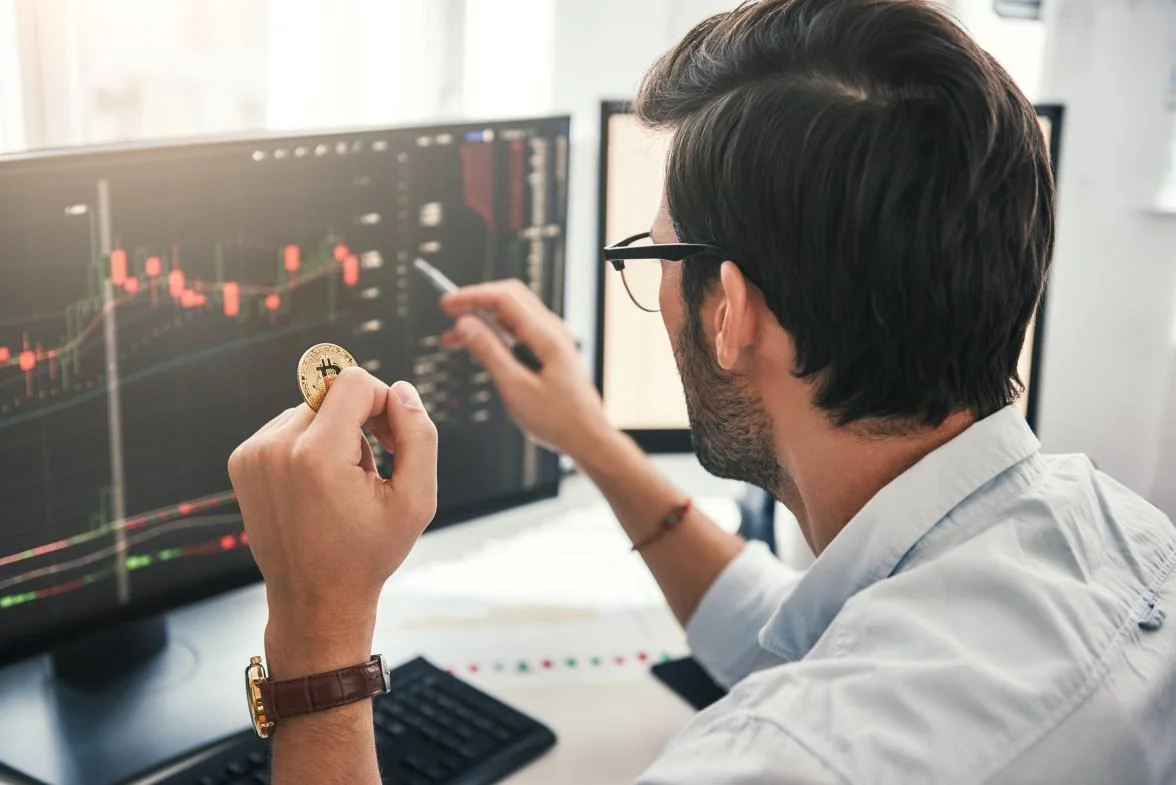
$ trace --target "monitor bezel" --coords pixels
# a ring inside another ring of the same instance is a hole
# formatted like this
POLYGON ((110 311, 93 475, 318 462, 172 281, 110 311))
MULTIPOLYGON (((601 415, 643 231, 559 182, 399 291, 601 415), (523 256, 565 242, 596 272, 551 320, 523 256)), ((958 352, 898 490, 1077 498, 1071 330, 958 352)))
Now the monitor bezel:
MULTIPOLYGON (((1034 332, 1034 340, 1031 349, 1031 362, 1032 374, 1026 399, 1026 420, 1032 430, 1037 432, 1039 427, 1038 418, 1043 377, 1044 346, 1045 342, 1048 284, 1048 277, 1038 307, 1034 332)), ((1034 105, 1037 116, 1048 118, 1050 122, 1049 150, 1056 194, 1056 185, 1059 180, 1063 125, 1065 113, 1064 104, 1043 104, 1034 105)))
MULTIPOLYGON (((235 145, 321 139, 325 137, 336 139, 375 133, 424 133, 451 132, 457 134, 478 129, 525 126, 543 131, 563 131, 570 138, 570 115, 546 115, 538 117, 399 126, 356 127, 307 131, 276 135, 263 134, 44 150, 0 156, 0 171, 55 164, 70 165, 130 156, 210 155, 235 145)), ((255 584, 262 578, 252 561, 246 567, 219 577, 216 581, 175 589, 124 607, 114 607, 44 632, 6 642, 0 639, 0 668, 81 640, 106 629, 147 619, 255 584)), ((517 493, 507 494, 479 504, 464 505, 437 515, 425 533, 558 496, 561 474, 557 471, 555 479, 517 493)), ((562 306, 562 292, 556 292, 558 306, 562 306)), ((557 259, 566 259, 566 249, 557 259)), ((566 246, 566 231, 561 240, 566 246)))
MULTIPOLYGON (((606 286, 606 277, 612 270, 601 258, 601 249, 618 239, 607 237, 607 202, 609 125, 612 117, 619 114, 631 114, 631 103, 624 100, 609 99, 601 101, 598 158, 597 241, 592 258, 598 260, 595 347, 594 367, 596 384, 600 395, 604 394, 606 286)), ((1046 297, 1043 291, 1037 314, 1031 356, 1033 373, 1026 398, 1026 419, 1031 429, 1036 430, 1042 380, 1041 374, 1045 329, 1046 297)), ((689 429, 629 429, 623 429, 647 453, 671 453, 694 452, 689 429)), ((1034 107, 1037 115, 1051 120, 1050 153, 1054 179, 1058 180, 1062 129, 1065 111, 1062 104, 1039 104, 1034 107)))

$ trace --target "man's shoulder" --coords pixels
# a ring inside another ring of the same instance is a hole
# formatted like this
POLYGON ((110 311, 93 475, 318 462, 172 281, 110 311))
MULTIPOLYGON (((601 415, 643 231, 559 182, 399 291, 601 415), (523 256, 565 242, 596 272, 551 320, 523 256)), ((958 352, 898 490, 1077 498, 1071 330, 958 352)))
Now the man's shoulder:
MULTIPOLYGON (((1059 599, 1048 591, 1059 584, 1083 594, 1109 591, 1115 595, 1115 606, 1133 603, 1140 593, 1156 587, 1176 559, 1176 528, 1164 513, 1112 477, 1098 470, 1084 454, 1038 456, 1009 472, 1022 471, 1031 476, 1030 482, 1007 482, 1004 475, 958 505, 901 560, 895 578, 909 572, 923 579, 939 581, 939 572, 958 570, 961 562, 979 566, 1013 590, 1004 594, 1045 590, 1052 599, 1059 599)), ((947 589, 961 584, 956 580, 949 580, 947 589)))
MULTIPOLYGON (((1172 587, 1176 532, 1162 513, 1076 456, 1042 458, 1041 478, 1013 496, 992 495, 981 512, 944 520, 945 541, 926 546, 891 575, 870 585, 849 600, 806 658, 755 673, 732 690, 732 709, 784 723, 790 735, 850 781, 878 782, 877 771, 904 772, 903 782, 982 782, 1010 765, 1040 740, 1062 733, 1064 721, 1130 661, 1140 627, 1165 580, 1172 587)), ((1129 722, 1086 743, 1113 749, 1132 728, 1129 722)), ((1150 675, 1176 680, 1176 663, 1167 664, 1167 673, 1150 675)))

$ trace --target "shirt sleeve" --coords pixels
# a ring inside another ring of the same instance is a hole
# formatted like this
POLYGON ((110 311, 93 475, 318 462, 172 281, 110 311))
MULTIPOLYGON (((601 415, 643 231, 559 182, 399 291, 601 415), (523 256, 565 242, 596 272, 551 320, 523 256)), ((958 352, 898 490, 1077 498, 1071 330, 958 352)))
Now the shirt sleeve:
POLYGON ((706 723, 701 716, 688 726, 637 781, 636 785, 770 785, 843 785, 847 782, 780 726, 767 719, 736 713, 706 723))
POLYGON ((728 688, 760 668, 781 663, 779 659, 761 649, 758 640, 759 632, 804 574, 787 566, 773 556, 763 543, 752 542, 729 564, 706 592, 686 626, 687 641, 695 657, 717 682, 728 688))

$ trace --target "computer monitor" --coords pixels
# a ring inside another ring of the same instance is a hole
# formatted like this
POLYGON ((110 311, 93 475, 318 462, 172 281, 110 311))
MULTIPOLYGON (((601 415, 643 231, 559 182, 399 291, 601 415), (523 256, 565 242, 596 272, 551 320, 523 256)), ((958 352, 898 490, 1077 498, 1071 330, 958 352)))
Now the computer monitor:
MULTIPOLYGON (((632 304, 621 279, 606 263, 599 264, 596 375, 609 421, 627 432, 649 452, 684 452, 692 450, 685 400, 671 346, 660 316, 641 311, 632 304)), ((666 133, 650 131, 638 121, 624 101, 607 101, 602 103, 600 136, 599 229, 595 258, 600 258, 599 247, 648 229, 661 196, 669 139, 666 133)), ((1030 330, 1018 368, 1027 390, 1017 401, 1032 427, 1036 423, 1043 338, 1041 329, 1035 329, 1045 312, 1041 308, 1030 330)), ((1037 106, 1038 116, 1049 143, 1056 170, 1063 114, 1062 106, 1037 106)))
MULTIPOLYGON (((231 449, 282 409, 300 402, 295 367, 304 349, 323 340, 340 344, 381 379, 414 381, 440 434, 439 510, 436 527, 557 493, 560 461, 512 425, 487 373, 461 352, 441 348, 438 337, 452 322, 440 311, 436 291, 410 264, 420 254, 460 284, 520 277, 556 312, 562 309, 569 119, 546 119, 359 131, 30 155, 0 159, 0 511, 0 662, 10 661, 258 580, 225 468, 231 449)), ((384 472, 392 461, 374 446, 384 472)))

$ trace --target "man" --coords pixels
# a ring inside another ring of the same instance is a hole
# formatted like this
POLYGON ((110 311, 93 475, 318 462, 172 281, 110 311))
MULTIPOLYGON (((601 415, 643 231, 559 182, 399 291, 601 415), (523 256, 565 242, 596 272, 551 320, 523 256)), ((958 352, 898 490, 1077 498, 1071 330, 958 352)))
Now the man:
MULTIPOLYGON (((706 249, 668 247, 659 263, 620 248, 609 256, 662 267, 660 305, 682 375, 698 457, 711 472, 760 484, 789 506, 818 558, 806 575, 792 578, 766 551, 716 529, 627 439, 609 427, 566 328, 521 284, 505 282, 471 287, 443 299, 457 323, 446 344, 465 347, 486 365, 519 425, 570 455, 600 488, 653 572, 703 664, 733 692, 689 723, 640 780, 650 785, 736 783, 1077 783, 1133 785, 1176 783, 1176 620, 1163 621, 1176 605, 1176 531, 1162 514, 1076 456, 1046 458, 1015 408, 1017 358, 1043 286, 1052 249, 1054 194, 1047 154, 1031 107, 999 66, 931 5, 915 0, 763 0, 705 20, 652 68, 636 103, 642 118, 673 136, 665 199, 653 225, 653 243, 706 243, 706 249), (544 360, 540 374, 522 367, 482 323, 463 314, 475 307, 489 307, 544 360)), ((233 454, 230 469, 271 604, 265 644, 273 678, 296 677, 361 662, 369 656, 378 592, 431 517, 435 502, 435 433, 410 384, 383 384, 358 370, 342 375, 316 417, 304 406, 281 415, 233 454), (367 426, 397 455, 396 475, 386 484, 376 476, 361 433, 367 426)), ((376 783, 370 705, 360 704, 289 720, 275 735, 275 783, 376 783)))

